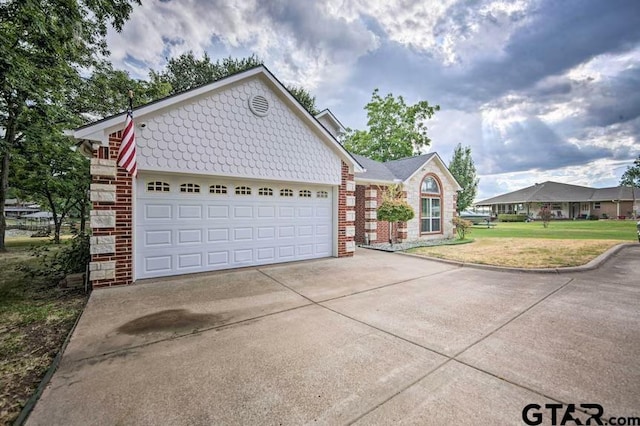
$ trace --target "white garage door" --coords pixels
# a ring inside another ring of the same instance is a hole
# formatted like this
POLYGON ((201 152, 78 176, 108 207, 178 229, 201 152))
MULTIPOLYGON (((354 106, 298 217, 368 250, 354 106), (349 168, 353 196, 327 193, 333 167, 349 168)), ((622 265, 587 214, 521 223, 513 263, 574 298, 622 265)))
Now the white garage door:
POLYGON ((138 177, 136 216, 136 278, 148 278, 325 257, 333 255, 333 201, 332 188, 312 185, 249 181, 235 181, 212 178, 142 175, 138 177))

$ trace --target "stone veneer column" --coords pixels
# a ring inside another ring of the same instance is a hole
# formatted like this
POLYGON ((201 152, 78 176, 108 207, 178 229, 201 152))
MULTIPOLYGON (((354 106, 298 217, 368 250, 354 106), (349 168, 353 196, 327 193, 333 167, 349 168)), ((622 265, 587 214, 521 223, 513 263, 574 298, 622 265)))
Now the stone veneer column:
POLYGON ((377 228, 378 224, 377 219, 378 195, 378 191, 373 185, 368 185, 365 190, 365 234, 368 238, 369 243, 374 243, 378 241, 377 228))
POLYGON ((90 246, 91 259, 90 266, 90 280, 94 288, 131 284, 133 280, 132 263, 133 259, 132 246, 132 196, 132 178, 127 171, 117 166, 116 162, 121 136, 121 131, 109 136, 109 148, 99 147, 91 161, 91 172, 92 180, 90 197, 93 207, 90 213, 90 224, 92 231, 90 246))
POLYGON ((339 188, 338 201, 338 257, 346 257, 353 256, 355 249, 355 191, 356 187, 353 172, 345 162, 342 162, 341 175, 341 184, 339 188))

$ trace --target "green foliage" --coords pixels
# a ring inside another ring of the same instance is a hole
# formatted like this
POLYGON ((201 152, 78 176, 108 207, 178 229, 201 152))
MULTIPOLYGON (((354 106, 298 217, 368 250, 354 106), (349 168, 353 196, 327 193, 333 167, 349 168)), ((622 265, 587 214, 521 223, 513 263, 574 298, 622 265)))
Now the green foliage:
POLYGON ((51 110, 47 106, 62 104, 70 96, 79 79, 79 68, 88 68, 99 62, 98 58, 107 56, 106 39, 108 27, 112 26, 119 31, 127 20, 135 4, 140 4, 140 0, 6 0, 0 2, 0 92, 0 128, 4 129, 4 134, 0 142, 0 251, 4 250, 4 238, 6 226, 4 211, 11 156, 29 126, 29 117, 24 117, 29 110, 41 115, 51 110))
POLYGON ((377 210, 377 219, 382 221, 395 222, 405 222, 414 218, 415 213, 409 204, 403 200, 384 200, 377 210))
MULTIPOLYGON (((263 65, 262 59, 254 55, 244 58, 235 58, 229 57, 213 62, 209 56, 205 53, 202 58, 196 58, 193 52, 189 51, 175 58, 170 58, 161 72, 150 71, 150 84, 151 88, 162 88, 169 87, 169 94, 174 94, 186 91, 215 81, 233 74, 263 65)), ((306 89, 296 86, 287 86, 287 90, 313 115, 317 114, 315 99, 306 89)))
POLYGON ((628 186, 636 188, 640 188, 640 155, 634 162, 632 166, 628 166, 628 167, 621 177, 620 184, 624 186, 628 186))
POLYGON ((498 221, 503 222, 525 222, 527 218, 527 214, 498 214, 498 221))
POLYGON ((457 211, 460 212, 471 206, 476 196, 479 182, 476 173, 476 169, 471 154, 471 148, 467 146, 464 149, 459 143, 455 149, 451 160, 449 164, 449 170, 463 189, 458 193, 457 204, 457 211))
POLYGON ((546 208, 542 208, 538 213, 538 215, 543 222, 543 228, 547 228, 550 221, 552 217, 552 213, 550 209, 546 208))
POLYGON ((90 261, 90 237, 86 234, 80 233, 75 236, 69 241, 59 250, 52 252, 47 245, 34 247, 31 251, 31 255, 40 260, 35 262, 22 264, 19 270, 27 274, 32 277, 39 277, 46 278, 52 285, 56 283, 67 275, 75 273, 82 273, 86 271, 86 267, 90 261))
POLYGON ((473 224, 471 221, 464 219, 458 216, 455 216, 452 221, 455 228, 457 234, 460 240, 464 240, 467 234, 472 230, 473 224))
POLYGON ((368 119, 368 130, 348 130, 344 145, 347 150, 381 162, 398 159, 420 154, 422 149, 430 145, 430 140, 427 134, 426 120, 432 117, 434 113, 440 109, 439 105, 432 106, 426 101, 420 101, 412 105, 407 105, 402 96, 395 97, 390 93, 383 98, 379 95, 379 91, 375 88, 371 100, 365 107, 368 119))
POLYGON ((48 123, 34 118, 31 124, 25 131, 23 140, 19 147, 14 151, 13 160, 14 165, 10 179, 13 186, 19 189, 23 196, 39 202, 53 214, 54 226, 54 243, 60 243, 60 233, 62 222, 75 209, 82 210, 82 204, 88 202, 87 196, 90 184, 89 161, 79 153, 73 150, 73 143, 48 123))

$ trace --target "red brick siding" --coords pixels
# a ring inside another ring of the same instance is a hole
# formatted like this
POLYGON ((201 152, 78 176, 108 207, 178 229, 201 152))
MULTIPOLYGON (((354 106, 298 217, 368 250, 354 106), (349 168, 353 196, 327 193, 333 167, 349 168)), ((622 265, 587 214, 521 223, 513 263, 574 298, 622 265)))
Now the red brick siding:
MULTIPOLYGON (((116 227, 112 229, 104 228, 92 229, 92 236, 116 236, 116 252, 112 254, 95 254, 91 256, 91 262, 116 261, 115 279, 107 279, 92 281, 93 287, 105 287, 117 285, 127 285, 133 283, 133 234, 132 223, 133 219, 132 202, 133 193, 132 188, 132 178, 126 170, 118 167, 116 177, 92 176, 92 183, 101 184, 111 184, 116 185, 116 203, 109 203, 93 202, 93 210, 111 210, 116 212, 116 227)), ((121 138, 120 131, 109 136, 109 149, 98 149, 94 154, 99 158, 116 160, 121 138)))

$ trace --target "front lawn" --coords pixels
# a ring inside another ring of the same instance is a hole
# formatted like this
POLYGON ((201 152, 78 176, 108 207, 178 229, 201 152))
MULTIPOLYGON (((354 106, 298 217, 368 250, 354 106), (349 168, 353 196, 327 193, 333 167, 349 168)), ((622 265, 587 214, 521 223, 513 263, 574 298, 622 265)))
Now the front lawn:
POLYGON ((637 241, 636 221, 608 220, 599 221, 550 221, 548 228, 544 228, 542 222, 518 223, 497 223, 493 229, 474 225, 467 237, 476 240, 470 244, 451 246, 428 247, 413 249, 408 252, 415 254, 464 262, 501 266, 525 268, 553 268, 584 265, 611 247, 622 242, 637 241))
MULTIPOLYGON (((80 289, 59 289, 57 283, 41 276, 32 277, 21 269, 26 265, 38 267, 42 260, 33 256, 29 248, 35 245, 49 245, 49 239, 20 238, 11 239, 7 240, 8 253, 0 253, 0 335, 0 424, 9 424, 13 422, 28 399, 34 392, 59 350, 86 301, 86 297, 80 289)), ((50 246, 54 252, 59 247, 50 246)))
POLYGON ((474 226, 471 231, 470 238, 532 238, 555 239, 601 239, 627 241, 637 241, 636 222, 631 220, 603 220, 593 221, 582 220, 578 221, 550 221, 548 228, 544 228, 542 222, 536 221, 527 223, 523 222, 497 222, 495 227, 489 229, 480 225, 474 226))

